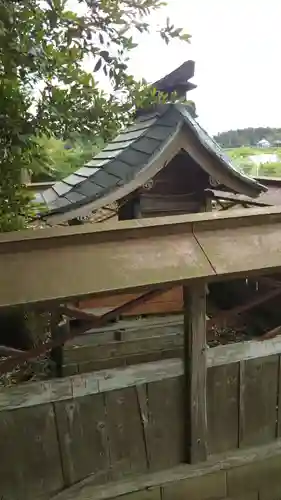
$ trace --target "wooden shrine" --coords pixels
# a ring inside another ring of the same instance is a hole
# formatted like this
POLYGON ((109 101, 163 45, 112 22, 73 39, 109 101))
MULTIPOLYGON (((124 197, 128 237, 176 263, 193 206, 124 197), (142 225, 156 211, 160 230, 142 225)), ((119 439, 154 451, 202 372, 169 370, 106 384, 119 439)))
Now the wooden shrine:
MULTIPOLYGON (((47 213, 42 216, 47 223, 53 225, 69 223, 74 224, 88 217, 99 220, 98 215, 101 211, 108 213, 107 217, 117 216, 119 220, 125 220, 194 213, 211 210, 217 192, 225 193, 225 196, 236 197, 238 204, 242 203, 239 198, 246 199, 249 204, 260 204, 255 200, 267 190, 261 183, 244 175, 235 168, 219 147, 194 119, 189 104, 179 103, 162 105, 149 109, 138 111, 136 121, 120 134, 86 165, 42 193, 43 199, 48 207, 47 213)), ((159 314, 181 311, 183 302, 182 287, 176 287, 157 297, 137 306, 126 313, 130 315, 159 314)), ((194 62, 188 61, 179 68, 154 84, 159 91, 176 91, 181 99, 194 85, 190 81, 194 74, 194 62)), ((134 300, 134 296, 125 294, 121 297, 115 296, 87 301, 75 305, 85 310, 100 309, 108 310, 134 300)))

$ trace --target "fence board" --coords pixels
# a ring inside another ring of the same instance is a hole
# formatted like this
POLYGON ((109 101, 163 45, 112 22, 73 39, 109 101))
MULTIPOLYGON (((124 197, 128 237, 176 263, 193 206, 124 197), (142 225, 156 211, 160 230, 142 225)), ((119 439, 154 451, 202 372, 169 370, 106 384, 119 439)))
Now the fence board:
POLYGON ((0 412, 0 443, 1 455, 0 478, 0 495, 2 499, 27 500, 34 498, 45 498, 61 489, 63 485, 63 478, 53 408, 50 403, 45 405, 0 412))
POLYGON ((279 438, 280 438, 281 434, 281 356, 279 356, 278 359, 278 387, 277 406, 277 416, 276 437, 279 438))
POLYGON ((206 345, 206 287, 205 283, 197 283, 190 287, 184 286, 183 290, 184 302, 184 365, 185 387, 185 414, 186 454, 186 459, 191 463, 201 462, 207 459, 207 405, 206 401, 207 397, 207 368, 206 345))
POLYGON ((208 453, 211 454, 223 452, 234 449, 238 446, 238 403, 238 375, 239 363, 234 363, 229 365, 213 367, 208 369, 207 376, 207 411, 208 433, 208 453))
POLYGON ((70 485, 82 479, 91 474, 97 474, 99 480, 108 476, 110 466, 109 461, 109 456, 104 399, 104 394, 95 394, 65 401, 55 402, 55 408, 58 432, 62 457, 65 484, 70 485))
POLYGON ((114 479, 119 478, 129 473, 145 472, 147 466, 145 445, 142 425, 137 396, 134 386, 121 390, 108 391, 105 395, 108 427, 108 436, 110 448, 110 453, 111 465, 114 479))
POLYGON ((148 452, 149 466, 151 470, 157 470, 171 467, 184 461, 185 456, 183 408, 184 410, 183 393, 183 377, 177 377, 151 383, 147 385, 149 423, 147 432, 148 436, 148 452))
POLYGON ((274 355, 269 357, 250 360, 244 362, 244 369, 240 371, 241 375, 240 386, 241 395, 240 400, 240 431, 239 429, 240 438, 239 447, 254 445, 260 445, 269 442, 275 438, 277 413, 276 407, 277 403, 278 375, 278 356, 274 355))

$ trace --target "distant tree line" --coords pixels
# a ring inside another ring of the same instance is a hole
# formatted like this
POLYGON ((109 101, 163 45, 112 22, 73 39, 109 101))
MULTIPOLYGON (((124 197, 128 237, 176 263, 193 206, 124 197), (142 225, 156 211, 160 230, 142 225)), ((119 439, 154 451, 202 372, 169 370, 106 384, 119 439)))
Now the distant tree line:
POLYGON ((270 143, 274 143, 276 141, 281 141, 281 128, 260 127, 256 128, 251 127, 243 129, 231 130, 217 134, 214 138, 220 145, 226 148, 231 148, 245 146, 254 146, 263 138, 267 139, 270 143))

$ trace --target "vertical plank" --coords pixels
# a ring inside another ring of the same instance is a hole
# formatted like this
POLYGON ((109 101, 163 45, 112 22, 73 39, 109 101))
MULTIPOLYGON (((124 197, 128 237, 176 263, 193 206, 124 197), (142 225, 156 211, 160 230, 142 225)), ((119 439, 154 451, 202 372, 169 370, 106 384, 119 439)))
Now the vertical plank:
POLYGON ((62 457, 63 468, 65 484, 68 486, 83 479, 90 474, 95 475, 97 484, 107 478, 110 467, 109 459, 108 442, 106 430, 106 419, 104 397, 101 393, 55 403, 55 409, 58 433, 62 457))
POLYGON ((279 355, 278 358, 278 381, 277 408, 277 420, 276 433, 276 437, 279 438, 281 437, 281 355, 279 355))
POLYGON ((238 426, 239 402, 238 397, 239 363, 233 363, 228 365, 212 367, 208 369, 207 376, 207 406, 208 428, 208 451, 210 454, 221 453, 238 447, 238 426))
POLYGON ((147 441, 149 469, 153 471, 163 469, 167 469, 183 462, 185 457, 184 430, 184 426, 183 381, 183 377, 174 377, 176 378, 167 379, 149 383, 147 387, 148 420, 147 437, 147 441))
POLYGON ((213 208, 212 200, 213 200, 212 196, 209 194, 205 193, 205 203, 204 210, 201 210, 207 212, 211 212, 213 208))
POLYGON ((63 477, 53 409, 51 403, 27 408, 21 408, 11 411, 0 411, 0 444, 1 454, 0 477, 0 498, 18 500, 29 500, 33 498, 49 498, 63 488, 63 477))
MULTIPOLYGON (((62 315, 57 310, 53 310, 51 314, 50 326, 51 338, 55 342, 61 338, 61 336, 66 334, 66 329, 68 325, 65 320, 62 319, 62 315)), ((63 373, 63 345, 58 345, 51 350, 50 356, 53 366, 51 366, 54 377, 62 377, 63 373)))
POLYGON ((149 422, 148 401, 148 397, 147 384, 141 383, 143 384, 137 384, 135 387, 139 409, 142 426, 145 451, 146 457, 146 461, 147 469, 149 469, 149 456, 148 452, 149 448, 149 435, 148 430, 149 422))
POLYGON ((184 364, 185 380, 186 402, 186 423, 187 453, 187 459, 189 463, 194 463, 206 460, 207 456, 207 418, 206 395, 206 377, 207 373, 206 354, 206 291, 204 282, 198 282, 188 287, 184 286, 183 292, 184 300, 184 364))
POLYGON ((115 390, 105 393, 108 431, 108 437, 110 449, 110 456, 113 479, 118 479, 128 474, 133 473, 143 472, 147 470, 146 454, 143 431, 137 395, 134 387, 129 387, 121 390, 115 390))
POLYGON ((238 388, 239 394, 239 411, 238 420, 239 418, 238 425, 238 447, 241 447, 241 445, 244 441, 245 429, 245 361, 240 361, 239 364, 239 390, 238 388))
POLYGON ((244 378, 241 382, 243 389, 241 393, 240 422, 242 429, 239 433, 240 438, 239 447, 262 445, 275 439, 276 434, 277 406, 278 374, 278 365, 279 363, 277 354, 263 358, 259 358, 245 361, 244 378))

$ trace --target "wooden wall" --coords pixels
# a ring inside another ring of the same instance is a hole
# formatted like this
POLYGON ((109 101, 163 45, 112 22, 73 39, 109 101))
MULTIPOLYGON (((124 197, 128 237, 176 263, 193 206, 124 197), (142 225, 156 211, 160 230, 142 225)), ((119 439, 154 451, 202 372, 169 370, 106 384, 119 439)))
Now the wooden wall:
POLYGON ((179 357, 183 356, 183 315, 171 315, 155 318, 125 319, 99 329, 92 330, 92 333, 81 335, 66 343, 63 348, 63 376, 125 366, 171 358, 179 357))
MULTIPOLYGON (((92 479, 98 484, 121 479, 136 474, 168 469, 183 462, 186 455, 186 447, 184 438, 183 383, 183 368, 180 360, 174 359, 113 370, 24 385, 0 391, 0 443, 3 460, 0 469, 1 494, 4 498, 16 500, 32 500, 36 498, 44 498, 92 474, 92 479)), ((244 345, 222 346, 208 350, 207 399, 207 411, 208 423, 207 446, 209 456, 222 452, 267 444, 281 437, 281 412, 279 407, 280 377, 280 354, 270 354, 280 348, 280 341, 249 342, 244 345), (257 350, 269 355, 256 358, 257 350), (239 362, 242 353, 243 361, 239 362)))
POLYGON ((181 500, 185 499, 200 500, 280 500, 281 478, 280 474, 281 460, 280 444, 276 444, 236 451, 226 455, 218 455, 209 461, 194 467, 188 465, 175 467, 165 471, 141 475, 130 481, 124 481, 102 486, 95 486, 94 481, 88 480, 72 487, 56 496, 53 500, 170 500, 181 500))

